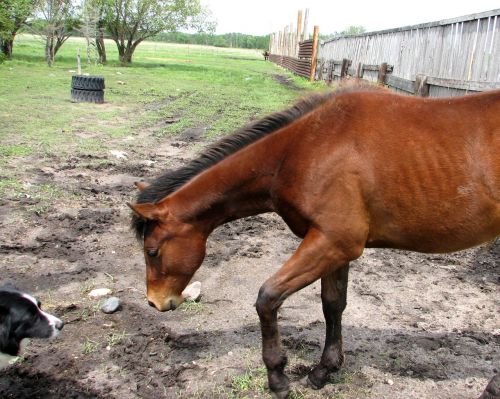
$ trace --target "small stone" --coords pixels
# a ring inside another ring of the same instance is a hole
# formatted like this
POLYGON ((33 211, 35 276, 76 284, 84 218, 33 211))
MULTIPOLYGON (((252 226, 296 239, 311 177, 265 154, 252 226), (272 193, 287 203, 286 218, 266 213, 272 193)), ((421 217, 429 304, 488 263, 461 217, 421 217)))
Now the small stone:
POLYGON ((120 299, 116 297, 110 297, 105 301, 101 307, 101 311, 107 314, 110 314, 116 312, 120 307, 120 299))
POLYGON ((91 298, 97 298, 106 296, 111 294, 112 292, 110 289, 106 288, 97 288, 99 289, 95 289, 89 292, 88 296, 91 298))
POLYGON ((194 301, 198 301, 201 295, 201 282, 197 281, 194 282, 188 285, 182 293, 183 298, 186 300, 194 301))
POLYGON ((128 156, 127 152, 118 150, 110 150, 111 155, 119 159, 126 159, 128 156))
POLYGON ((391 379, 387 379, 386 382, 388 385, 392 386, 394 383, 395 382, 391 379))

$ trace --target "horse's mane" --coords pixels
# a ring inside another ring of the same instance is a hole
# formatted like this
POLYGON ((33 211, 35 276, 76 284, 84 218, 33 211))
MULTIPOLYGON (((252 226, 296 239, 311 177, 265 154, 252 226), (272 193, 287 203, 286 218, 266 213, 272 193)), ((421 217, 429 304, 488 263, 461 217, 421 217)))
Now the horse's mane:
MULTIPOLYGON (((137 197, 137 203, 155 203, 165 198, 201 172, 213 166, 230 155, 266 136, 290 124, 325 103, 333 97, 345 92, 357 91, 361 89, 370 89, 369 87, 353 86, 341 89, 313 95, 301 100, 289 109, 269 115, 260 120, 241 129, 211 145, 197 158, 191 161, 187 165, 172 171, 168 171, 151 182, 149 186, 139 193, 137 197)), ((142 238, 145 223, 143 219, 133 213, 132 218, 132 226, 138 239, 142 238)))

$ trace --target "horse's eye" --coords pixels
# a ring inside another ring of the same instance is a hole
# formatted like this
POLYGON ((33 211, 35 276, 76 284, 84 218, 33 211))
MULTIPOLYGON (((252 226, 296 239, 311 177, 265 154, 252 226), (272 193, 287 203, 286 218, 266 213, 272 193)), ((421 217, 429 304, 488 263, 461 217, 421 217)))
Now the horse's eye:
POLYGON ((147 252, 148 256, 152 257, 156 257, 158 254, 158 249, 156 248, 154 249, 148 249, 147 252))

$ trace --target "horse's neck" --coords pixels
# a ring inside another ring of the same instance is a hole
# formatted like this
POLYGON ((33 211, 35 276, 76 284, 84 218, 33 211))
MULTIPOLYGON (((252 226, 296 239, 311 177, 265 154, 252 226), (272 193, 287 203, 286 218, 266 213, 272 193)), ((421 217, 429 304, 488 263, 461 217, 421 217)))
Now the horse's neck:
POLYGON ((237 152, 196 176, 169 197, 169 206, 174 214, 184 220, 196 220, 207 224, 211 229, 228 221, 274 210, 270 194, 272 180, 280 164, 284 144, 283 139, 269 136, 237 152))

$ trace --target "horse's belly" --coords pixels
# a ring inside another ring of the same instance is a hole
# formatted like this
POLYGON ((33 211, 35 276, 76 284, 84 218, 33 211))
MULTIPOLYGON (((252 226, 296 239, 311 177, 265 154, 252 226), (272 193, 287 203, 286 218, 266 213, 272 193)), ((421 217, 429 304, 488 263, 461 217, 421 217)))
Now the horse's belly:
POLYGON ((494 239, 500 235, 500 204, 494 209, 483 212, 469 214, 458 208, 454 215, 444 215, 432 214, 427 217, 421 216, 416 218, 412 216, 387 219, 382 223, 373 223, 370 228, 369 236, 367 242, 367 247, 383 247, 396 248, 424 252, 451 252, 466 249, 494 239))

